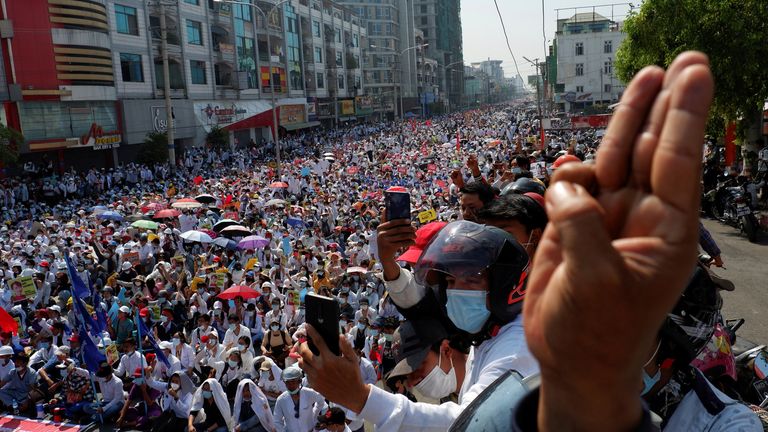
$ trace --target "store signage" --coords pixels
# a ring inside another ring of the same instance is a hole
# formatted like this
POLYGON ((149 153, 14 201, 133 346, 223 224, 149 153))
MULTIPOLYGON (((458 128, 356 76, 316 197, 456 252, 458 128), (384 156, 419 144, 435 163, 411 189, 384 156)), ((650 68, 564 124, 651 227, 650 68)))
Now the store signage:
POLYGON ((96 150, 115 148, 119 147, 122 140, 122 137, 119 131, 103 131, 102 127, 93 122, 87 134, 81 137, 80 142, 80 146, 92 147, 96 150))
POLYGON ((247 109, 239 108, 236 104, 218 105, 207 104, 205 108, 202 111, 203 115, 208 119, 209 123, 218 124, 225 124, 232 123, 241 119, 247 113, 247 109))
MULTIPOLYGON (((155 132, 162 133, 166 132, 168 124, 165 106, 151 106, 150 109, 153 126, 155 132)), ((172 119, 175 119, 175 112, 172 106, 171 112, 172 114, 172 119)))

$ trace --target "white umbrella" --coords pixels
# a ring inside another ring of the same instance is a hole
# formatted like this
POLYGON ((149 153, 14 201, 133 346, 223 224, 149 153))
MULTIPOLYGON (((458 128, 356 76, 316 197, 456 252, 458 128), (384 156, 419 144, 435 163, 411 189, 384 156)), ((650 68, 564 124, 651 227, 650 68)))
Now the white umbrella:
POLYGON ((284 205, 286 204, 286 201, 281 199, 274 199, 270 200, 265 203, 265 206, 269 207, 273 206, 284 205))
POLYGON ((206 243, 212 243, 213 239, 207 234, 203 232, 199 231, 192 230, 182 233, 180 236, 182 239, 193 242, 206 243))
POLYGON ((237 236, 241 236, 243 237, 251 235, 251 231, 247 228, 243 226, 239 225, 230 225, 221 230, 220 233, 222 235, 237 236))

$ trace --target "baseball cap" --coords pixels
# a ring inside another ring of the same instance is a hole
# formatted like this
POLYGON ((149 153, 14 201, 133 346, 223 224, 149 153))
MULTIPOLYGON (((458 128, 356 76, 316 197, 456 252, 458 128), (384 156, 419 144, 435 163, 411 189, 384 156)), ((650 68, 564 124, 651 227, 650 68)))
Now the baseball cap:
POLYGON ((418 319, 420 320, 406 321, 401 323, 400 327, 395 331, 392 346, 395 347, 395 359, 398 363, 389 374, 387 380, 395 377, 407 375, 418 369, 426 357, 430 349, 435 343, 448 338, 448 334, 443 327, 437 320, 431 319, 418 319))
POLYGON ((132 266, 132 264, 131 263, 126 261, 122 265, 122 270, 127 270, 131 268, 132 266))
POLYGON ((415 244, 409 247, 408 250, 395 259, 397 261, 403 261, 411 264, 415 264, 430 241, 447 223, 445 222, 433 222, 420 227, 416 232, 415 244))
POLYGON ((119 308, 119 312, 124 312, 122 313, 130 314, 131 312, 129 307, 127 306, 122 306, 119 308))

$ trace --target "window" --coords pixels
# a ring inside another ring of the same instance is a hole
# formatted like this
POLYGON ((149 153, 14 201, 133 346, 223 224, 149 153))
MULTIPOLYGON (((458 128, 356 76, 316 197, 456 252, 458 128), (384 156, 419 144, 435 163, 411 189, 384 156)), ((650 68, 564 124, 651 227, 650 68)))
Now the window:
POLYGON ((322 63, 322 48, 320 47, 315 47, 314 50, 314 62, 317 63, 322 63))
POLYGON ((337 77, 338 90, 339 89, 344 89, 344 75, 343 73, 339 73, 337 77))
POLYGON ((582 86, 576 86, 576 92, 579 93, 583 93, 584 91, 584 87, 582 86))
POLYGON ((422 14, 426 14, 427 12, 427 6, 425 5, 421 5, 420 8, 422 14))
POLYGON ((141 55, 125 53, 120 53, 120 61, 122 77, 123 82, 144 82, 143 76, 142 61, 141 55))
POLYGON ((335 59, 336 66, 340 67, 344 66, 343 65, 342 53, 340 51, 336 51, 335 56, 336 54, 336 61, 335 59))
POLYGON ((604 62, 604 67, 603 71, 605 75, 611 75, 612 73, 612 61, 610 60, 604 62))
POLYGON ((583 63, 579 63, 575 65, 575 75, 578 76, 583 76, 584 74, 584 65, 583 63))
POLYGON ((425 16, 420 17, 421 25, 428 25, 428 18, 425 16))
POLYGON ((337 27, 335 29, 335 42, 337 43, 341 43, 342 41, 342 33, 341 28, 337 27))
POLYGON ((206 63, 203 61, 190 60, 190 71, 192 82, 192 84, 207 84, 206 73, 206 63))
POLYGON ((228 65, 224 64, 216 64, 214 66, 215 84, 219 86, 227 86, 231 85, 231 69, 228 65))
POLYGON ((584 55, 584 46, 583 42, 576 42, 575 47, 575 55, 577 56, 584 55))
POLYGON ((612 88, 611 84, 604 84, 604 93, 611 93, 612 89, 612 88))
POLYGON ((187 35, 188 43, 194 45, 203 45, 202 38, 201 24, 202 23, 190 20, 187 20, 186 29, 187 27, 187 35))
POLYGON ((355 47, 359 47, 359 38, 357 34, 353 34, 353 39, 352 46, 355 47))
POLYGON ((138 24, 137 20, 136 9, 132 7, 124 6, 115 3, 115 9, 117 32, 123 34, 138 35, 138 24))
POLYGON ((197 6, 199 5, 199 0, 184 0, 185 3, 197 6))
POLYGON ((319 72, 319 73, 316 74, 317 86, 318 89, 322 89, 325 87, 324 84, 324 74, 319 72))
POLYGON ((317 38, 321 37, 321 27, 320 22, 312 20, 312 31, 313 37, 317 37, 317 38))
POLYGON ((608 40, 604 41, 604 53, 612 53, 612 42, 611 40, 608 40))

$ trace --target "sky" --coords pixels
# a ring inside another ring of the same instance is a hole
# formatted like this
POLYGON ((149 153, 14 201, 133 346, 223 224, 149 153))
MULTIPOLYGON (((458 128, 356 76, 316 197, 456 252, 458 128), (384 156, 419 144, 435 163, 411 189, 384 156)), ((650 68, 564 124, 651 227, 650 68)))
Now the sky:
MULTIPOLYGON (((545 50, 554 37, 557 18, 568 18, 574 14, 573 9, 556 11, 556 9, 580 7, 579 12, 592 12, 591 6, 611 3, 604 0, 544 0, 544 22, 542 23, 542 0, 497 0, 506 29, 512 51, 516 60, 520 75, 525 79, 529 75, 535 74, 535 68, 522 57, 526 57, 532 60, 543 59, 546 54, 545 50), (545 46, 542 24, 544 27, 547 41, 545 46)), ((507 46, 501 24, 493 0, 461 0, 461 16, 463 35, 463 48, 464 62, 468 63, 490 59, 501 60, 506 76, 511 77, 516 75, 514 62, 507 46)), ((628 2, 613 7, 614 20, 622 21, 629 10, 628 2)), ((596 12, 611 19, 611 7, 596 7, 596 12)))

